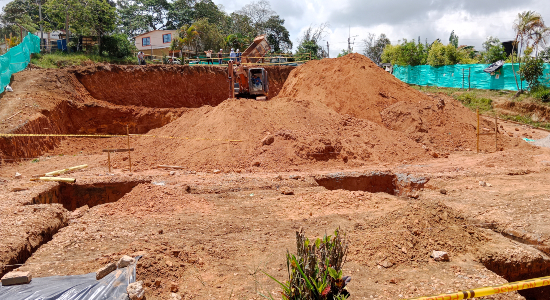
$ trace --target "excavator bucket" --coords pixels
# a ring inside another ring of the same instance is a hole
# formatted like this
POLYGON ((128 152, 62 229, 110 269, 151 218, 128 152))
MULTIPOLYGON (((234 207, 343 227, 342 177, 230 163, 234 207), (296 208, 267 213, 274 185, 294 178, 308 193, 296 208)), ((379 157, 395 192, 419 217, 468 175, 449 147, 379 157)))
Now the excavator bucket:
POLYGON ((242 59, 242 63, 257 63, 267 54, 268 54, 271 49, 264 34, 256 37, 253 42, 241 55, 242 59))

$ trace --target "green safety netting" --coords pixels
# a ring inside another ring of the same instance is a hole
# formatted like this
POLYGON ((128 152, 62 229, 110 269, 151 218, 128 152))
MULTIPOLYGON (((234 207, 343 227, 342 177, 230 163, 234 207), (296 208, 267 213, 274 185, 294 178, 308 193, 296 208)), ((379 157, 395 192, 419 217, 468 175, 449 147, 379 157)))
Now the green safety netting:
POLYGON ((25 69, 29 63, 31 54, 40 52, 40 38, 37 36, 29 33, 20 44, 12 48, 6 53, 0 56, 0 92, 3 92, 6 86, 10 84, 11 75, 25 69))
MULTIPOLYGON (((495 90, 518 90, 512 68, 512 64, 505 64, 500 69, 495 72, 490 74, 482 71, 490 65, 486 64, 467 64, 465 65, 452 65, 437 67, 433 67, 428 65, 410 66, 394 66, 394 74, 397 78, 406 83, 424 86, 433 86, 457 88, 492 89, 495 90)), ((544 64, 544 71, 540 81, 545 86, 550 87, 550 64, 544 64)), ((528 84, 524 81, 519 83, 519 75, 517 75, 520 88, 528 89, 528 84)), ((519 65, 513 63, 513 67, 517 74, 519 65)))

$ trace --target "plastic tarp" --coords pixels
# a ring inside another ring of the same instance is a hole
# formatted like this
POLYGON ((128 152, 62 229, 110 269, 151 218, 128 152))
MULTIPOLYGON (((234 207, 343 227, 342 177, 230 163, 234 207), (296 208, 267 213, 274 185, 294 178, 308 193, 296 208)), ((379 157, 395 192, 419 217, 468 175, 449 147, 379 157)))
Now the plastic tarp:
POLYGON ((6 286, 0 286, 0 299, 21 300, 29 300, 33 299, 48 300, 60 299, 67 300, 104 300, 102 299, 124 300, 129 299, 126 289, 129 284, 135 282, 136 276, 136 266, 137 260, 142 256, 138 256, 135 263, 127 267, 115 270, 100 280, 95 279, 96 274, 92 273, 81 275, 44 277, 40 278, 33 278, 29 284, 6 286))
POLYGON ((488 73, 492 73, 496 71, 504 65, 504 61, 500 60, 496 62, 495 62, 485 69, 484 68, 484 72, 488 73))
POLYGON ((4 91, 5 87, 9 85, 12 74, 19 72, 25 69, 29 63, 31 54, 40 52, 40 38, 37 36, 30 33, 25 37, 24 36, 22 43, 12 48, 5 54, 0 56, 0 93, 4 91))
MULTIPOLYGON (((483 71, 490 65, 484 64, 469 64, 465 65, 452 65, 437 67, 433 67, 428 65, 410 66, 394 66, 394 70, 393 75, 405 83, 426 86, 434 86, 456 88, 467 88, 517 91, 518 89, 512 68, 512 64, 505 64, 493 73, 487 73, 483 71)), ((545 63, 544 66, 543 74, 539 81, 545 86, 550 87, 550 64, 545 63)), ((528 85, 525 81, 521 82, 517 74, 518 84, 524 89, 528 89, 528 85)), ((513 64, 513 69, 517 72, 519 68, 519 64, 513 64)))

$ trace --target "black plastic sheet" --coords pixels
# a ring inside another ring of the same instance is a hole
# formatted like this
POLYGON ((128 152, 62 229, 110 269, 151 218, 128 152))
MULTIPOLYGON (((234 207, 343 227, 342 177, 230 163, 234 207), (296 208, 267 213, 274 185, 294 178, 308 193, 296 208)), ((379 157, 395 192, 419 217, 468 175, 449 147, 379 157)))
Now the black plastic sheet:
POLYGON ((141 256, 138 256, 135 263, 127 267, 115 270, 100 280, 95 280, 96 272, 82 275, 62 276, 57 276, 37 278, 33 278, 29 284, 6 286, 0 286, 0 299, 19 300, 55 300, 101 300, 105 299, 122 300, 129 299, 126 290, 129 284, 135 282, 136 276, 136 263, 141 256))
POLYGON ((504 65, 504 61, 502 60, 500 60, 492 64, 488 67, 483 70, 484 72, 488 73, 492 73, 499 69, 500 68, 504 65))

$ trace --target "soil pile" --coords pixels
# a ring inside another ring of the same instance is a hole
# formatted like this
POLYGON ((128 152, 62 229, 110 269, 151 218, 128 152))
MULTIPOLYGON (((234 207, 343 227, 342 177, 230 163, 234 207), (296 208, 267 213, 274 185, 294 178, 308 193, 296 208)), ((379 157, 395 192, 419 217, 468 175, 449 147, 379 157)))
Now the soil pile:
POLYGON ((353 258, 372 267, 379 265, 388 268, 396 265, 425 263, 430 260, 430 256, 434 250, 447 252, 452 260, 455 255, 462 253, 475 253, 477 248, 488 240, 477 227, 467 224, 464 218, 455 211, 441 203, 424 201, 411 202, 407 205, 373 221, 361 227, 362 231, 371 237, 367 244, 352 244, 351 253, 356 253, 353 258))
MULTIPOLYGON (((189 111, 177 120, 161 128, 151 131, 151 135, 179 137, 171 140, 142 139, 136 149, 138 168, 145 169, 160 164, 174 164, 196 169, 219 169, 230 171, 260 167, 264 169, 289 171, 298 166, 333 167, 344 164, 354 167, 369 163, 387 163, 418 162, 431 157, 447 156, 449 151, 475 149, 477 120, 475 114, 455 100, 441 95, 431 96, 418 92, 375 65, 371 60, 359 54, 352 54, 338 59, 327 59, 311 62, 293 70, 278 96, 266 102, 243 99, 224 101, 215 107, 205 106, 189 111)), ((521 141, 511 139, 500 134, 499 146, 503 148, 518 146, 521 141)), ((494 151, 494 138, 488 143, 489 136, 483 136, 481 150, 494 151)), ((493 128, 491 122, 483 121, 482 127, 493 128)))
POLYGON ((359 54, 350 54, 340 58, 311 61, 292 71, 279 95, 299 99, 320 101, 340 114, 345 114, 382 124, 380 112, 395 103, 404 101, 418 103, 426 100, 426 96, 410 87, 379 67, 367 57, 359 54))
MULTIPOLYGON (((400 132, 392 131, 370 121, 341 115, 330 109, 320 102, 278 97, 269 101, 263 102, 245 99, 227 100, 213 108, 206 106, 192 111, 173 122, 161 128, 153 130, 148 134, 159 136, 187 137, 190 139, 169 139, 141 138, 135 152, 132 154, 139 168, 148 168, 160 164, 180 165, 195 169, 221 169, 225 171, 260 167, 268 169, 289 170, 294 167, 312 164, 323 166, 350 163, 357 165, 365 162, 384 163, 406 160, 420 160, 429 158, 429 153, 419 144, 411 140, 400 132), (241 142, 230 142, 237 139, 241 142)), ((122 167, 126 162, 119 161, 115 162, 122 167)))

